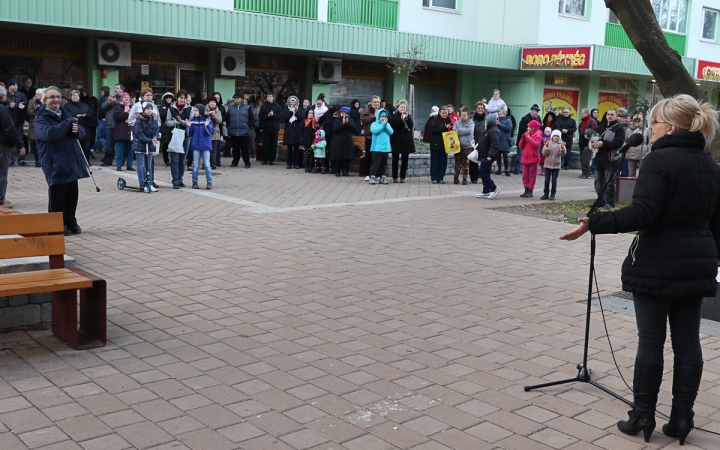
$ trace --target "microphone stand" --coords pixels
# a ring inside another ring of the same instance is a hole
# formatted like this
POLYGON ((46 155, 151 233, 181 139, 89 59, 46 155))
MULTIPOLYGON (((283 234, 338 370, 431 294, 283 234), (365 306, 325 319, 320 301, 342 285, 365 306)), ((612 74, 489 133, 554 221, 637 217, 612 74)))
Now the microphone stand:
MULTIPOLYGON (((590 370, 587 366, 589 343, 589 337, 591 313, 591 309, 593 294, 593 284, 595 272, 596 235, 591 232, 590 262, 585 329, 585 334, 583 358, 582 363, 577 365, 578 373, 576 377, 558 381, 528 386, 524 386, 524 391, 528 391, 552 386, 578 382, 588 383, 622 401, 633 408, 633 403, 620 395, 601 385, 592 379, 590 370)), ((605 185, 595 201, 587 213, 588 217, 598 211, 604 200, 604 194, 610 184, 615 181, 615 174, 618 168, 624 159, 625 153, 621 151, 612 159, 606 171, 606 181, 605 185)))

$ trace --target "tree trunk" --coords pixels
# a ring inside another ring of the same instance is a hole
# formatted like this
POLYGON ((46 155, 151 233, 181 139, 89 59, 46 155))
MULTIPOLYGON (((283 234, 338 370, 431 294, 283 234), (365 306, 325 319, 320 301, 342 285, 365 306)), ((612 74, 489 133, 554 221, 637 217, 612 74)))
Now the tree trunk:
MULTIPOLYGON (((703 91, 699 89, 692 76, 683 65, 679 53, 671 48, 668 44, 656 18, 650 0, 605 0, 606 6, 613 11, 618 18, 634 47, 642 57, 645 64, 652 74, 662 95, 667 98, 679 94, 686 94, 705 101, 710 100, 703 97, 703 91)), ((720 134, 712 144, 706 147, 716 162, 720 162, 720 134)))

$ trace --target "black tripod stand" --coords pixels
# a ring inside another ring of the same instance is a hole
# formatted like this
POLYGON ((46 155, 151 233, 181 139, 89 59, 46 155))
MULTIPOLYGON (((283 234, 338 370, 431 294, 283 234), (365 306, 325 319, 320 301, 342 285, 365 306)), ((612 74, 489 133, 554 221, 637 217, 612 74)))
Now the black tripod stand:
MULTIPOLYGON (((585 331, 584 351, 582 364, 577 365, 578 373, 576 377, 563 380, 524 387, 525 391, 575 382, 579 382, 588 383, 622 401, 632 407, 633 403, 596 382, 591 379, 590 371, 587 366, 592 298, 593 298, 593 282, 595 274, 594 263, 596 251, 596 239, 595 234, 591 234, 591 246, 587 304, 585 331)), ((602 190, 588 212, 587 217, 596 212, 604 201, 604 194, 608 187, 615 179, 614 175, 624 158, 624 153, 620 152, 611 161, 606 173, 606 183, 602 190)))

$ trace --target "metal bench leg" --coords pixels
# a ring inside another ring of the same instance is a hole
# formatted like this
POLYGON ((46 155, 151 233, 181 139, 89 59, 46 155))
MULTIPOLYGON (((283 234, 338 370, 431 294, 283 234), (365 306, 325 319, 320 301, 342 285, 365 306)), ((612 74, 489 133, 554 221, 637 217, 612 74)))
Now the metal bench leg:
POLYGON ((77 290, 69 290, 67 291, 52 292, 52 333, 73 347, 77 348, 77 290))
POLYGON ((78 339, 76 348, 80 350, 106 346, 106 314, 107 290, 106 281, 79 269, 72 269, 73 271, 82 275, 93 281, 93 286, 89 289, 80 289, 80 319, 79 330, 77 331, 78 339))

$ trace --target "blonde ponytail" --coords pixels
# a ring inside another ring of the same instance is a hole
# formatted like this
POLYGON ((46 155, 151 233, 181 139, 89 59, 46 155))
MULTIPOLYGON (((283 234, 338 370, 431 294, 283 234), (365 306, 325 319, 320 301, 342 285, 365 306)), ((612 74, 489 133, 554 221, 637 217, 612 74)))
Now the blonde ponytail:
POLYGON ((674 125, 678 130, 683 131, 700 132, 703 136, 706 142, 706 150, 709 150, 710 146, 720 130, 720 119, 717 112, 708 102, 699 102, 691 96, 686 94, 680 94, 670 98, 662 100, 655 105, 651 112, 651 120, 657 119, 658 117, 669 124, 674 125))

